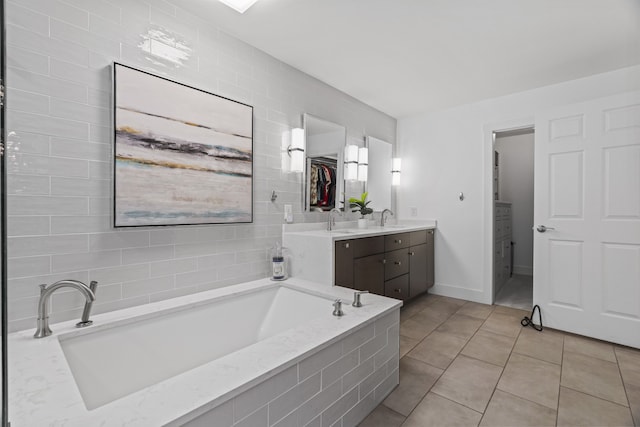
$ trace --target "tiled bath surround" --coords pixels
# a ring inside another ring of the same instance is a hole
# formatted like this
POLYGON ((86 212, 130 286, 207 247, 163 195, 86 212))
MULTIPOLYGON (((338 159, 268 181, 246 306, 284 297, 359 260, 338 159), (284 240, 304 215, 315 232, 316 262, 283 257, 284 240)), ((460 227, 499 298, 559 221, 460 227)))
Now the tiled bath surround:
POLYGON ((348 336, 225 403, 183 425, 193 427, 216 425, 220 427, 243 426, 259 426, 290 427, 299 426, 346 427, 358 425, 395 387, 399 380, 399 309, 348 336))
MULTIPOLYGON (((395 143, 396 120, 232 37, 210 23, 164 0, 8 0, 7 5, 8 166, 9 258, 9 327, 12 331, 34 327, 39 284, 66 278, 100 281, 95 312, 104 312, 265 277, 269 273, 268 250, 280 238, 284 203, 293 204, 295 222, 323 220, 320 215, 301 213, 300 176, 281 170, 282 133, 300 125, 303 111, 346 126, 349 141, 360 141, 367 134, 395 143), (112 181, 111 62, 117 61, 254 106, 254 224, 136 229, 116 231, 112 228, 112 181), (145 51, 160 52, 180 55, 179 64, 145 51), (277 191, 277 202, 270 202, 271 190, 277 191)), ((53 296, 51 307, 52 322, 79 317, 83 303, 78 293, 61 291, 53 296)))

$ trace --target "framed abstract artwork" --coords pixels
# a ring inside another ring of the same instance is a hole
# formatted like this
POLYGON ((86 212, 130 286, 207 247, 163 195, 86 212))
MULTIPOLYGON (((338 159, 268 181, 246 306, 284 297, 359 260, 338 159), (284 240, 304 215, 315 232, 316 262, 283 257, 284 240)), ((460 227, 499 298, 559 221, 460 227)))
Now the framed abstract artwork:
POLYGON ((250 223, 253 219, 253 107, 114 62, 114 227, 121 227, 242 223, 250 223))

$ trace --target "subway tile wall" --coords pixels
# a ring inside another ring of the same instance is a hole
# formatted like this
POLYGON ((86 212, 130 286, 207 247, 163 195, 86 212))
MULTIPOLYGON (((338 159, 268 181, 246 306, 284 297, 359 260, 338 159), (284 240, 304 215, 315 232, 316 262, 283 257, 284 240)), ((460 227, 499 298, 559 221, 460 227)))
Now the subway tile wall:
POLYGON ((219 406, 184 424, 189 427, 217 426, 221 427, 260 426, 287 427, 304 426, 331 427, 349 427, 357 425, 395 388, 399 381, 399 308, 372 323, 336 342, 219 406))
MULTIPOLYGON (((240 41, 216 27, 213 18, 206 21, 180 8, 179 4, 161 0, 8 0, 6 6, 7 30, 7 115, 8 221, 9 327, 11 331, 35 327, 38 285, 62 279, 99 280, 98 299, 94 309, 96 314, 265 277, 269 274, 268 249, 280 240, 284 203, 293 204, 295 222, 323 221, 322 214, 304 213, 301 208, 301 177, 281 170, 282 133, 301 126, 304 111, 346 126, 349 141, 361 142, 367 134, 395 143, 396 120, 240 41), (254 220, 253 224, 144 228, 120 231, 112 228, 112 166, 111 69, 113 60, 254 106, 254 220), (158 47, 160 33, 181 42, 183 57, 180 65, 143 50, 144 46, 158 47), (269 201, 273 189, 278 193, 276 202, 269 201)), ((83 302, 79 293, 61 290, 54 295, 51 306, 52 323, 80 316, 83 302)))

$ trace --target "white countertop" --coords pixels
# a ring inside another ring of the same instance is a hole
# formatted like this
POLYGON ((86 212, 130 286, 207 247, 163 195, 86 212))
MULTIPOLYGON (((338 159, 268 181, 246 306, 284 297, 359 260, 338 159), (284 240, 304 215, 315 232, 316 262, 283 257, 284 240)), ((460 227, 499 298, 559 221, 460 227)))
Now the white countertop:
POLYGON ((327 231, 327 223, 317 223, 285 224, 283 227, 283 235, 296 235, 317 238, 327 238, 333 241, 345 240, 357 238, 369 237, 430 229, 435 229, 437 224, 436 220, 407 220, 396 223, 389 223, 384 226, 377 225, 377 222, 369 222, 368 228, 357 228, 357 221, 351 221, 337 222, 331 231, 327 231))
MULTIPOLYGON (((76 320, 51 325, 53 336, 34 340, 33 329, 10 334, 8 338, 9 380, 9 416, 13 427, 46 425, 65 426, 135 426, 178 425, 234 397, 266 379, 295 364, 310 354, 335 342, 345 335, 400 307, 401 301, 374 295, 367 295, 362 308, 353 308, 347 303, 353 297, 353 290, 339 287, 328 287, 297 278, 291 278, 283 282, 274 282, 264 279, 150 304, 93 316, 94 324, 91 329, 117 327, 137 316, 151 317, 189 306, 196 306, 210 299, 245 293, 257 288, 281 284, 325 296, 343 299, 345 316, 314 320, 302 327, 295 328, 183 373, 89 411, 85 406, 59 342, 60 337, 78 334, 79 330, 74 327, 76 320)), ((333 308, 328 303, 327 312, 333 308)))

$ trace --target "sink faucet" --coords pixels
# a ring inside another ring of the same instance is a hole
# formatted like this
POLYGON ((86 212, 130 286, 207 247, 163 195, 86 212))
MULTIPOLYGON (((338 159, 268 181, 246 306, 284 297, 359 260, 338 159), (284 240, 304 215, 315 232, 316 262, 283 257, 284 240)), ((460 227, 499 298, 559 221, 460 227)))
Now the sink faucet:
POLYGON ((34 338, 41 338, 52 335, 48 322, 49 322, 48 309, 49 301, 53 292, 62 287, 70 287, 76 289, 82 293, 86 300, 81 320, 75 327, 83 327, 91 324, 89 317, 93 301, 95 301, 95 290, 97 286, 97 281, 92 281, 89 286, 77 280, 61 280, 48 286, 44 284, 40 285, 41 292, 38 307, 37 329, 34 338))
POLYGON ((392 215, 393 217, 394 213, 389 209, 384 209, 381 214, 381 219, 380 226, 384 226, 386 222, 385 215, 385 213, 388 213, 392 215))
POLYGON ((335 218, 333 215, 333 213, 337 213, 340 217, 342 214, 340 210, 336 208, 332 208, 330 212, 329 213, 327 229, 329 231, 333 230, 332 229, 334 225, 335 227, 335 218))

